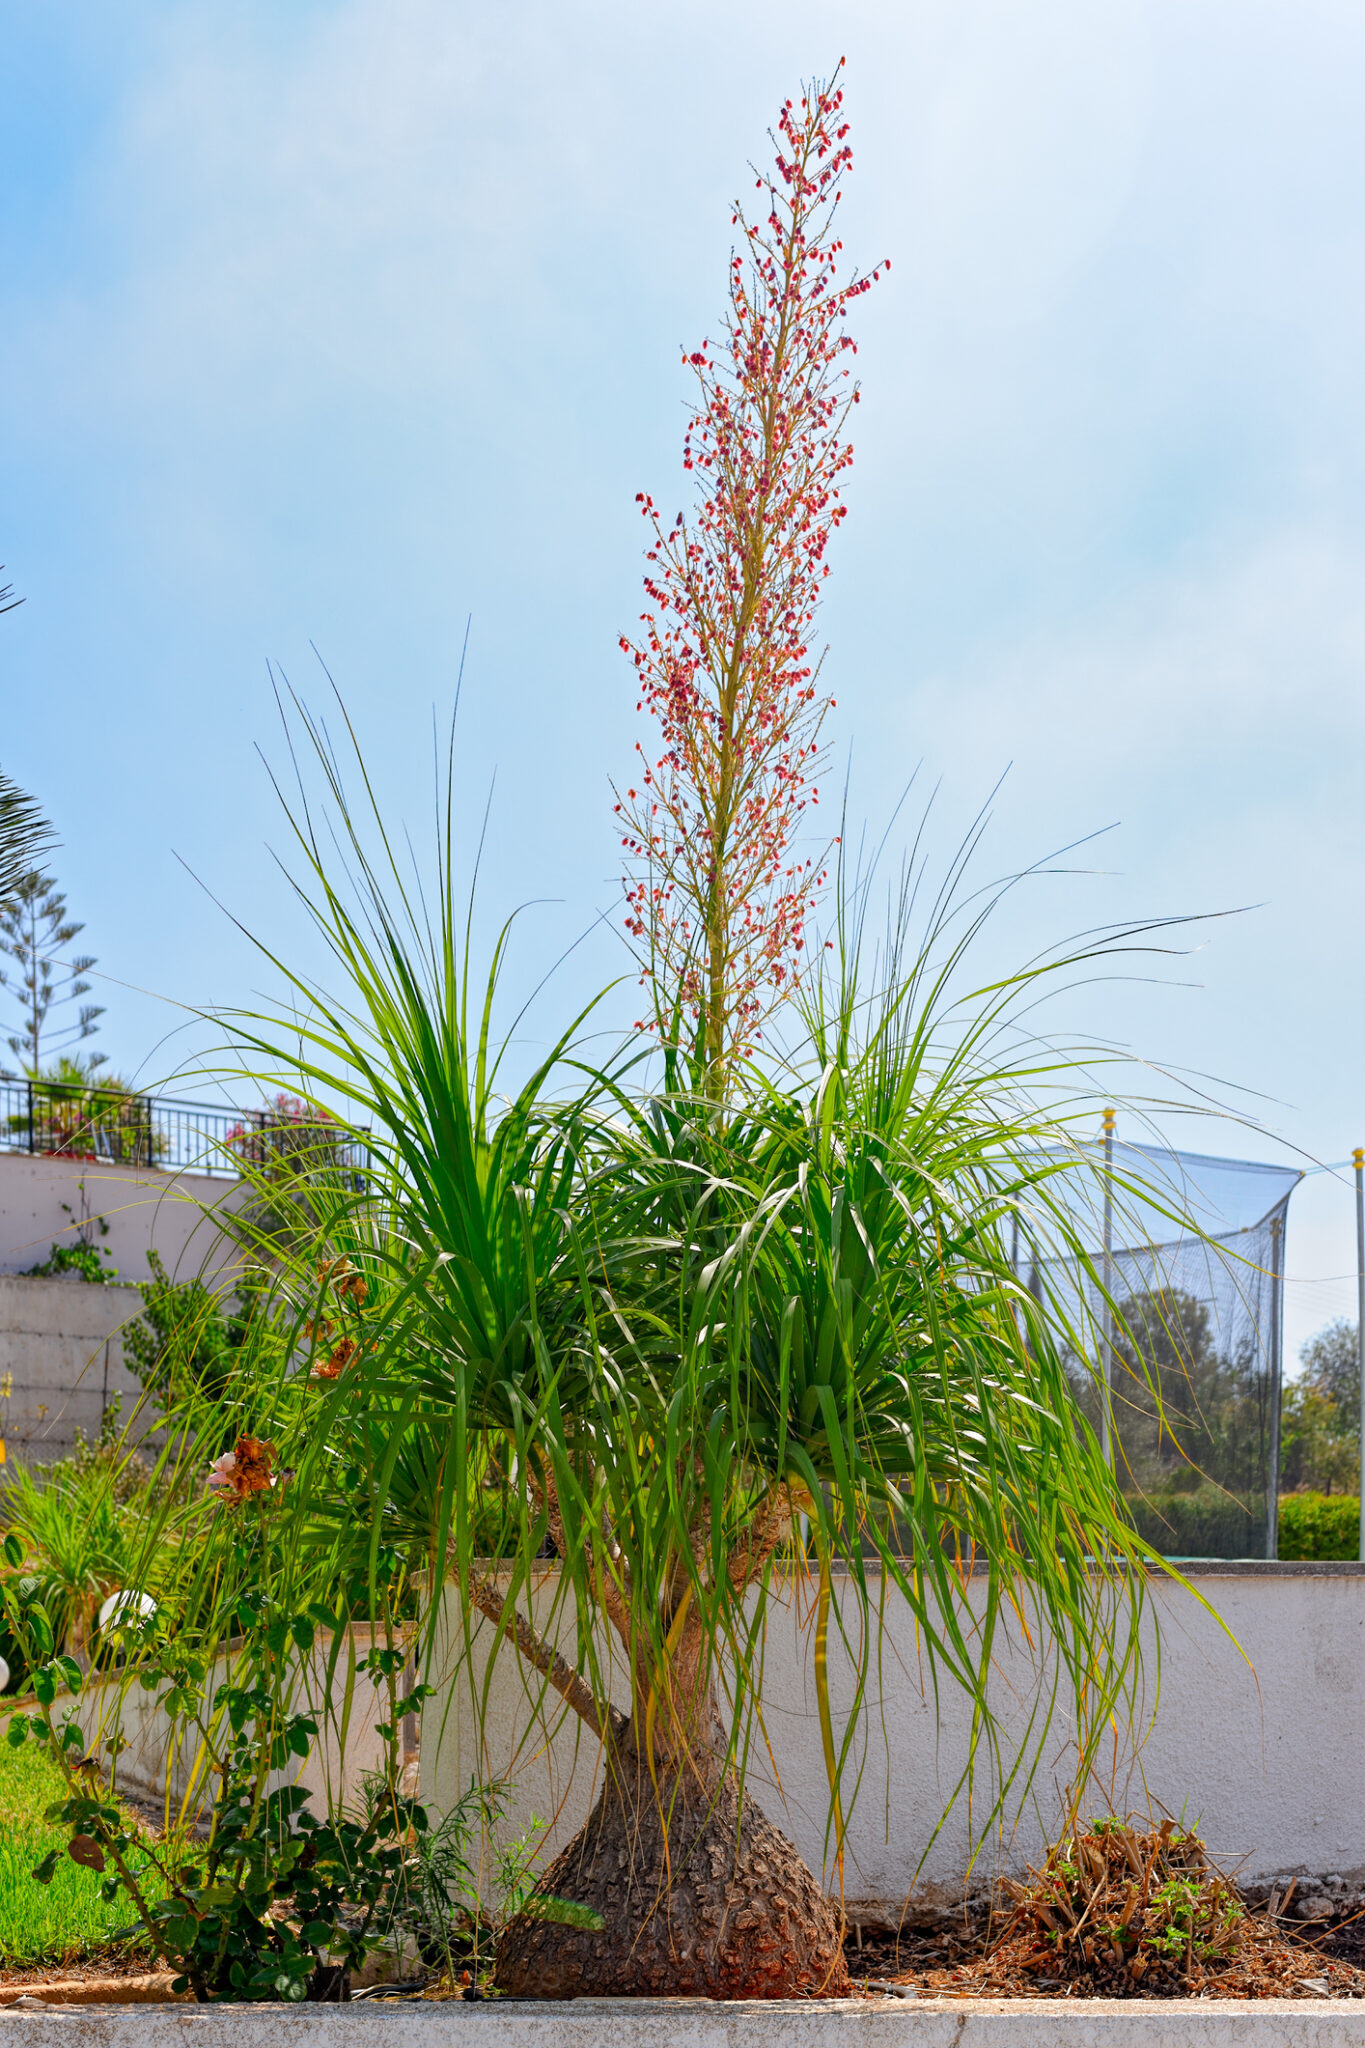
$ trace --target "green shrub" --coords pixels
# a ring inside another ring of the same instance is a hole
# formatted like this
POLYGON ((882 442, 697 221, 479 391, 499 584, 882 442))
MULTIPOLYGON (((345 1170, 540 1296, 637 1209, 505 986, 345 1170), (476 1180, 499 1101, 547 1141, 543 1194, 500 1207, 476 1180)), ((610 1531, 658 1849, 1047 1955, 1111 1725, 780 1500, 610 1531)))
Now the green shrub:
POLYGON ((1260 1500, 1237 1497, 1216 1486, 1204 1485, 1188 1493, 1168 1489, 1129 1497, 1128 1504, 1140 1536, 1166 1557, 1252 1558, 1265 1556, 1265 1512, 1260 1500))
POLYGON ((1281 1559, 1306 1560, 1356 1560, 1360 1554, 1360 1502, 1358 1496, 1343 1494, 1328 1495, 1309 1491, 1281 1495, 1279 1503, 1279 1536, 1278 1553, 1281 1559))

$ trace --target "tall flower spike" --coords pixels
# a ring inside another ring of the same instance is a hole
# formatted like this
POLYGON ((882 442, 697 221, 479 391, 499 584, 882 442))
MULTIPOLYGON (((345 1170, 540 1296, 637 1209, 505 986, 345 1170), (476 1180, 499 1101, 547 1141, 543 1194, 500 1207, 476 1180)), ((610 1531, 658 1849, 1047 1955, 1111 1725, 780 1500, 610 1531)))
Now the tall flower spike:
POLYGON ((854 452, 843 431, 858 393, 845 358, 857 351, 844 326, 846 308, 881 272, 836 283, 840 243, 833 232, 841 179, 852 160, 837 73, 779 114, 773 170, 757 180, 765 203, 752 223, 737 204, 732 218, 742 241, 729 266, 727 315, 721 339, 683 355, 698 387, 682 450, 684 468, 698 474, 699 501, 692 517, 665 527, 648 493, 636 497, 650 530, 641 638, 620 640, 635 668, 639 707, 656 728, 639 789, 613 790, 625 858, 626 929, 653 993, 654 1026, 662 1028, 678 1006, 698 1024, 707 1093, 720 1100, 732 1062, 752 1050, 767 1014, 799 983, 808 917, 826 872, 792 850, 806 812, 817 802, 822 726, 832 700, 821 694, 812 644, 829 539, 847 514, 838 483, 854 452))

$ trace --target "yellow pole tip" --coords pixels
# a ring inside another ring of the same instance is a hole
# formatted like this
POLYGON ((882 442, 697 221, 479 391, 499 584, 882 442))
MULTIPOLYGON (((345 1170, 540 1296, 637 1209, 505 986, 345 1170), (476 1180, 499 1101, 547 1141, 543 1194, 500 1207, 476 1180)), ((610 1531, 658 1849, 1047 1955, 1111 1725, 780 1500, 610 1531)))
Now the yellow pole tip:
POLYGON ((1365 1148, 1356 1148, 1353 1157, 1353 1163, 1356 1170, 1361 1170, 1365 1165, 1365 1148))

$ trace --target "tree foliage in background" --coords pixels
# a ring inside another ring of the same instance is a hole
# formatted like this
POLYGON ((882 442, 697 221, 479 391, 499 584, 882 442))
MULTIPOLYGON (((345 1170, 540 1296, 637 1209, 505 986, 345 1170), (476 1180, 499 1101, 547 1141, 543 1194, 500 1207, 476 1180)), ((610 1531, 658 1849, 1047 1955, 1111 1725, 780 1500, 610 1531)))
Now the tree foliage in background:
MULTIPOLYGON (((1184 1289, 1151 1288, 1120 1299, 1115 1310, 1113 1407, 1121 1455, 1121 1479, 1141 1533, 1163 1551, 1181 1555, 1262 1555, 1266 1514, 1264 1448, 1268 1424, 1266 1376, 1248 1348, 1230 1356, 1218 1340, 1209 1305, 1184 1289)), ((1314 1557, 1316 1549, 1283 1548, 1283 1544, 1345 1543, 1350 1512, 1330 1521, 1331 1535, 1316 1535, 1321 1516, 1302 1525, 1309 1533, 1297 1536, 1305 1509, 1285 1509, 1288 1495, 1358 1496, 1360 1469, 1360 1396, 1356 1325, 1340 1318, 1301 1348, 1301 1374, 1283 1388, 1281 1418, 1281 1555, 1314 1557)), ((1079 1362, 1074 1371, 1075 1396, 1093 1426, 1098 1427, 1100 1391, 1079 1362)), ((1323 1555, 1356 1556, 1358 1532, 1350 1526, 1349 1548, 1324 1550, 1323 1555)))
POLYGON ((1331 1494, 1358 1493, 1360 1477, 1360 1378, 1356 1323, 1340 1318, 1315 1335, 1300 1351, 1301 1374, 1284 1389, 1282 1453, 1282 1469, 1286 1488, 1331 1494))
MULTIPOLYGON (((1114 1423, 1122 1448, 1123 1484, 1142 1492, 1164 1488, 1189 1492, 1205 1480, 1238 1495, 1254 1493, 1264 1485, 1263 1460, 1265 1387, 1259 1361, 1247 1348, 1230 1358, 1220 1343, 1209 1304, 1182 1288, 1157 1286, 1120 1298, 1115 1311, 1114 1423)), ((1083 1386, 1082 1399, 1093 1404, 1094 1392, 1083 1386)))

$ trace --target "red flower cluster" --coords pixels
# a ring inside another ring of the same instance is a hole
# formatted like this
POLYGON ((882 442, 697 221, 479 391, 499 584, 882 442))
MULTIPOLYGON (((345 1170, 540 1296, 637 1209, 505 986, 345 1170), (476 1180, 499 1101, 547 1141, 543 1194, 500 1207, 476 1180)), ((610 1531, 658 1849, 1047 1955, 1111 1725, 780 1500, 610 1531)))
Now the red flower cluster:
POLYGON ((840 91, 831 80, 780 111, 774 172, 757 182, 768 203, 754 225, 735 207, 744 250, 732 256, 724 340, 683 357, 698 381, 698 401, 684 438, 684 468, 698 471, 703 493, 693 520, 664 525, 649 495, 636 498, 654 533, 644 585, 651 603, 640 644, 621 639, 637 670, 640 709, 656 721, 662 745, 644 753, 638 786, 616 794, 626 856, 626 926, 663 1011, 677 998, 704 1023, 708 1062, 717 1070, 751 1047, 766 1013, 798 980, 807 918, 825 870, 792 850, 806 808, 816 802, 821 726, 832 701, 820 694, 812 642, 829 538, 847 514, 837 481, 853 459, 843 428, 858 393, 843 358, 856 349, 843 324, 848 303, 870 288, 880 271, 837 285, 839 180, 852 162, 840 91))

